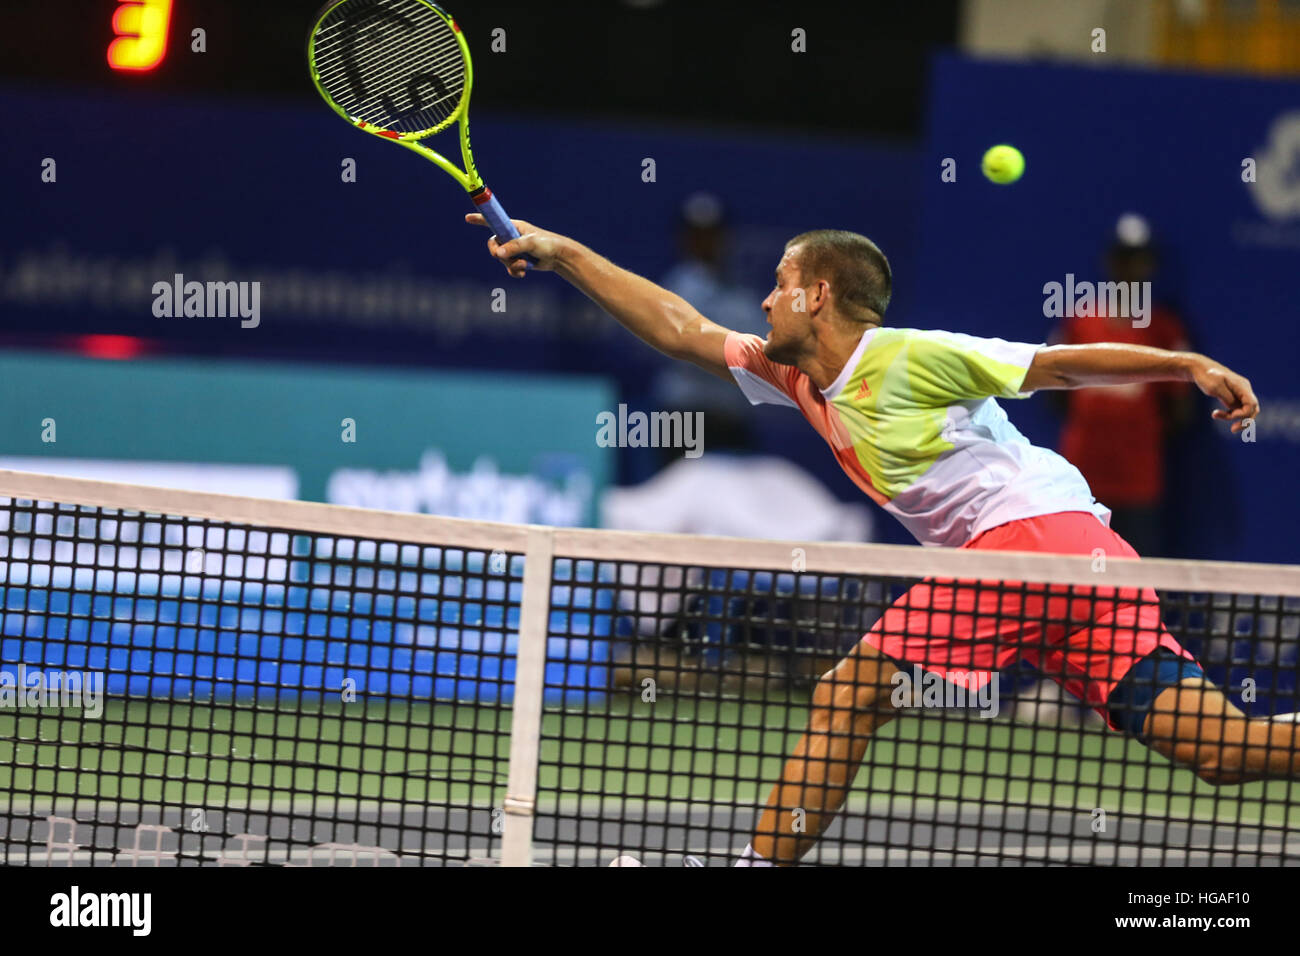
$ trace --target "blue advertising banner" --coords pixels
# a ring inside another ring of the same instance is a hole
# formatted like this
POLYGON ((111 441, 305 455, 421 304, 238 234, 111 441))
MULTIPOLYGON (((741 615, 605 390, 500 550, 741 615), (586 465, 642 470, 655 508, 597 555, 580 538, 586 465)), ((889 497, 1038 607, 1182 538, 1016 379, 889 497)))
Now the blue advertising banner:
MULTIPOLYGON (((1300 249, 1300 84, 1235 78, 972 61, 948 55, 935 63, 922 192, 921 241, 913 324, 1026 341, 1045 341, 1059 320, 1045 315, 1048 283, 1102 280, 1103 256, 1121 214, 1136 212, 1148 220, 1161 265, 1151 287, 1155 300, 1178 311, 1195 348, 1250 378, 1263 409, 1249 442, 1210 421, 1211 402, 1200 400, 1192 427, 1171 442, 1166 493, 1174 554, 1189 557, 1285 562, 1299 562, 1300 389, 1296 376, 1300 339, 1292 313, 1300 249), (1005 142, 1018 146, 1026 157, 1026 174, 1012 186, 993 185, 980 175, 980 157, 989 146, 1005 142), (955 181, 944 181, 945 160, 955 161, 955 181)), ((1042 396, 1005 406, 1029 439, 1055 448, 1061 423, 1042 396)))
MULTIPOLYGON (((1294 477, 1300 469, 1300 405, 1291 371, 1300 349, 1285 310, 1289 279, 1300 271, 1300 209, 1286 175, 1297 138, 1297 85, 1257 80, 968 61, 949 55, 936 60, 926 146, 643 129, 476 116, 475 151, 492 186, 511 213, 572 234, 638 272, 660 278, 677 260, 675 228, 681 200, 696 190, 712 190, 726 203, 732 223, 731 277, 758 306, 785 238, 804 229, 839 225, 872 235, 891 257, 896 284, 891 323, 1044 341, 1060 321, 1044 314, 1047 285, 1101 280, 1103 254, 1119 215, 1136 211, 1149 220, 1161 257, 1153 297, 1178 312, 1195 347, 1250 377, 1265 408, 1248 443, 1209 421, 1208 399, 1170 447, 1166 488, 1170 555, 1268 561, 1300 561, 1300 546, 1277 529, 1300 527, 1294 477), (980 154, 998 141, 1015 143, 1027 155, 1027 173, 1013 186, 993 186, 978 173, 980 154), (1210 142, 1198 132, 1209 122, 1223 132, 1210 142), (956 181, 942 178, 947 159, 956 162, 956 181), (1257 182, 1242 181, 1251 160, 1257 182)), ((0 234, 0 334, 118 332, 203 353, 410 362, 454 368, 597 373, 617 382, 617 400, 636 410, 655 408, 650 384, 667 361, 638 343, 552 275, 509 282, 482 252, 482 235, 460 222, 467 204, 454 185, 406 152, 356 134, 327 111, 101 95, 9 92, 0 99, 12 121, 36 132, 0 156, 6 180, 39 183, 45 158, 56 162, 57 182, 14 191, 0 234), (155 283, 183 280, 259 282, 258 321, 240 318, 238 297, 223 318, 155 315, 155 283), (174 136, 145 136, 142 116, 174 136), (355 182, 343 181, 346 161, 355 162, 355 182)), ((796 459, 845 499, 861 498, 805 423, 784 409, 753 409, 759 449, 796 459)), ((1058 448, 1061 423, 1046 398, 1007 404, 1014 421, 1034 442, 1058 448)), ((644 478, 660 464, 655 453, 622 448, 616 464, 622 481, 644 478)), ((910 541, 894 523, 881 521, 882 540, 910 541)))
POLYGON ((0 467, 275 497, 293 497, 354 506, 523 523, 586 525, 594 523, 597 497, 612 475, 613 451, 596 444, 596 416, 615 405, 611 386, 598 378, 328 368, 294 365, 183 360, 141 360, 128 363, 33 353, 0 354, 0 467))
MULTIPOLYGON (((148 95, 9 91, 0 94, 0 109, 28 134, 0 156, 0 177, 32 187, 12 190, 0 229, 0 335, 15 343, 58 334, 114 333, 200 354, 418 364, 444 367, 599 374, 617 382, 620 399, 639 411, 658 408, 650 384, 669 361, 638 342, 557 277, 541 274, 513 282, 484 254, 485 232, 462 223, 472 204, 449 178, 404 150, 352 130, 322 105, 255 106, 148 95), (221 315, 185 315, 183 296, 170 292, 159 305, 156 282, 172 291, 182 282, 244 282, 221 315), (238 313, 251 310, 251 283, 258 283, 257 320, 238 313)), ((575 236, 627 267, 658 280, 679 261, 678 222, 683 200, 701 190, 721 199, 731 228, 727 263, 737 302, 752 304, 737 320, 762 329, 761 303, 786 239, 811 228, 840 227, 868 233, 888 251, 900 283, 894 307, 902 317, 913 294, 917 153, 912 145, 868 140, 638 128, 559 119, 531 120, 476 113, 473 142, 480 168, 511 214, 575 236)), ((843 498, 862 500, 815 434, 786 410, 754 409, 755 434, 762 451, 787 455, 813 471, 843 498)), ((645 479, 662 463, 654 452, 627 448, 617 453, 620 479, 645 479)))
MULTIPOLYGON (((616 406, 610 383, 593 377, 361 369, 204 360, 139 360, 128 363, 39 353, 0 353, 0 468, 498 521, 568 526, 594 524, 599 493, 610 480, 614 452, 596 441, 598 415, 616 406)), ((513 674, 517 609, 507 599, 510 567, 484 568, 485 555, 451 548, 419 576, 421 593, 441 596, 416 608, 412 595, 332 590, 313 577, 312 553, 296 553, 279 575, 232 577, 220 553, 172 549, 186 571, 138 588, 134 558, 123 558, 123 574, 77 578, 70 530, 50 567, 28 561, 6 514, 0 577, 0 663, 67 666, 107 673, 105 690, 200 700, 273 688, 277 694, 336 692, 357 658, 390 661, 398 675, 367 671, 360 693, 444 700, 511 699, 513 674), (475 586, 469 575, 488 580, 488 601, 452 599, 475 586), (359 614, 345 635, 329 612, 342 605, 359 614), (258 667, 239 667, 239 647, 258 644, 258 667)), ((592 664, 548 664, 548 675, 578 688, 604 687, 611 617, 603 615, 587 639, 561 641, 553 656, 592 664)))
MULTIPOLYGON (((198 340, 213 348, 339 347, 354 355, 420 342, 425 360, 445 362, 468 355, 488 364, 587 364, 617 348, 622 363, 628 340, 600 312, 551 276, 514 283, 483 253, 487 233, 462 221, 473 206, 458 187, 432 166, 380 139, 359 135, 325 108, 253 107, 142 96, 0 92, 0 109, 30 134, 0 157, 0 175, 33 186, 12 191, 0 233, 0 320, 7 329, 56 328, 198 340), (261 287, 260 322, 155 314, 153 285, 178 275, 197 280, 258 280, 261 287), (563 348, 537 353, 537 340, 562 341, 563 348)), ((476 115, 474 146, 482 171, 511 214, 572 235, 641 273, 658 278, 678 260, 677 229, 682 201, 696 191, 709 190, 723 200, 732 229, 729 261, 737 285, 752 288, 754 323, 785 239, 810 227, 844 227, 872 233, 906 270, 914 245, 914 149, 878 143, 611 127, 476 115)))

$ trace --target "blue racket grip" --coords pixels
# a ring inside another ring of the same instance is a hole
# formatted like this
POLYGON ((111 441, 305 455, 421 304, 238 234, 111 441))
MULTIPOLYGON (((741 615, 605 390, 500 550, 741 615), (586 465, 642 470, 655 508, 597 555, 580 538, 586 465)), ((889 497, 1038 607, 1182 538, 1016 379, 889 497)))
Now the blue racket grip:
MULTIPOLYGON (((483 215, 492 229, 498 243, 504 243, 519 236, 520 234, 499 202, 488 187, 484 186, 470 194, 478 210, 483 215)), ((527 254, 522 255, 529 267, 538 262, 536 258, 527 254)))

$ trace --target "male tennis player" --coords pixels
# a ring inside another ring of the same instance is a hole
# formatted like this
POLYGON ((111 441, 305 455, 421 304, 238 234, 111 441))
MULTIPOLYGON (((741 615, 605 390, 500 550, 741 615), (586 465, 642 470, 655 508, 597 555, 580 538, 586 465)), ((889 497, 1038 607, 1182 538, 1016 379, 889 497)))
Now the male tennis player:
MULTIPOLYGON (((525 276, 524 253, 576 286, 638 337, 660 351, 738 383, 751 402, 788 405, 800 411, 827 442, 844 470, 866 494, 901 521, 922 544, 975 549, 1137 557, 1136 552, 1108 527, 1109 510, 1095 501, 1080 472, 1056 453, 1033 446, 1012 426, 996 399, 1025 397, 1037 390, 1172 380, 1191 382, 1224 405, 1212 413, 1238 433, 1260 411, 1248 380, 1201 354, 1119 343, 1048 347, 946 332, 883 327, 892 287, 889 263, 872 241, 851 232, 819 230, 791 238, 776 269, 775 286, 761 305, 772 328, 766 339, 728 331, 701 315, 686 301, 563 236, 517 221, 520 238, 487 247, 515 278, 525 276)), ((1300 773, 1297 724, 1248 718, 1206 679, 1194 659, 1163 627, 1153 590, 1084 589, 1107 599, 1068 596, 1065 588, 1002 589, 926 581, 913 586, 815 689, 808 728, 773 791, 740 865, 793 865, 809 850, 839 810, 874 732, 896 715, 890 701, 894 674, 915 664, 956 681, 973 672, 983 678, 1023 658, 1100 713, 1112 728, 1132 735, 1213 784, 1300 773), (794 808, 803 809, 803 828, 796 833, 794 808)))

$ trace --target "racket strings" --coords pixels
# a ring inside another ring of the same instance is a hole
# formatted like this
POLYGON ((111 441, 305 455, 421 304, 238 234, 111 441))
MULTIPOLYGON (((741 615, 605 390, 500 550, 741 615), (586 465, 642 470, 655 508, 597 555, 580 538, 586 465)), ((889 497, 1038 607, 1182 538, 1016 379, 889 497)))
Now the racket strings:
POLYGON ((333 49, 321 51, 317 58, 321 84, 346 112, 380 126, 406 132, 430 127, 444 120, 454 112, 464 88, 464 73, 461 52, 454 37, 435 48, 428 46, 415 52, 414 44, 418 38, 403 37, 401 43, 364 43, 362 54, 349 56, 343 41, 333 49), (409 85, 419 75, 433 75, 444 90, 433 102, 422 102, 419 109, 409 115, 400 111, 411 99, 409 85), (432 122, 424 121, 426 114, 436 117, 432 122), (404 122, 414 117, 419 117, 415 123, 404 122))
POLYGON ((465 91, 466 70, 462 48, 451 25, 428 6, 414 0, 386 0, 377 4, 358 1, 338 5, 318 28, 313 45, 313 60, 322 90, 348 115, 382 129, 406 134, 437 128, 455 113, 465 91))
POLYGON ((452 31, 440 21, 426 26, 417 34, 396 33, 401 28, 390 24, 376 24, 362 29, 372 31, 379 26, 390 26, 390 36, 358 37, 352 41, 352 56, 348 51, 349 40, 355 32, 346 20, 332 28, 323 28, 318 36, 316 58, 322 80, 328 79, 330 83, 350 81, 349 74, 354 71, 361 74, 366 88, 360 95, 365 96, 370 92, 369 86, 382 74, 387 82, 399 81, 409 72, 404 69, 412 59, 421 58, 432 61, 448 73, 460 57, 459 46, 452 31), (405 63, 394 63, 394 59, 405 59, 405 63))
POLYGON ((460 67, 461 53, 454 41, 452 48, 439 57, 409 58, 410 66, 394 67, 395 56, 376 54, 368 59, 380 61, 374 65, 362 60, 355 61, 351 69, 344 63, 333 69, 322 68, 319 73, 321 84, 334 100, 350 115, 366 120, 374 125, 403 132, 414 132, 439 124, 454 112, 464 91, 464 74, 460 67), (401 112, 400 107, 410 100, 408 83, 421 73, 434 75, 446 91, 431 102, 425 100, 418 111, 410 116, 401 112), (359 75, 364 94, 359 97, 352 91, 352 73, 359 75), (384 102, 386 97, 400 108, 396 113, 384 102), (434 117, 431 122, 425 120, 426 115, 434 117), (409 122, 413 115, 421 119, 409 122))

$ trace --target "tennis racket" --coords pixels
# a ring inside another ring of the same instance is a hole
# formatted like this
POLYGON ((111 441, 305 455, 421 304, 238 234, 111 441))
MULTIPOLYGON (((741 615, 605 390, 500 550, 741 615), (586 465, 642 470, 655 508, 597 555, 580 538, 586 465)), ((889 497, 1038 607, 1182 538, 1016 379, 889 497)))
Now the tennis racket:
POLYGON ((308 38, 308 60, 313 84, 332 109, 358 129, 390 140, 435 163, 462 185, 502 244, 520 234, 475 168, 469 139, 468 106, 472 84, 472 65, 467 42, 451 15, 427 0, 333 0, 319 12, 308 38), (449 128, 458 122, 463 170, 421 141, 449 128))

